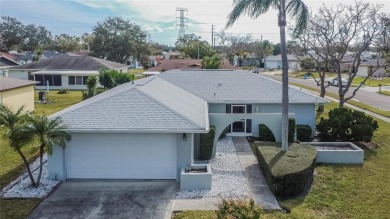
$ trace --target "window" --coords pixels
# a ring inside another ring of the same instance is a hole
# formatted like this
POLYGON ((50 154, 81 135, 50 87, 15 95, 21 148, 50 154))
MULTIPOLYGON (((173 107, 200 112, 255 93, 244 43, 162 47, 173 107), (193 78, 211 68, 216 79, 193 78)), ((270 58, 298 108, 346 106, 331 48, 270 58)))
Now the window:
POLYGON ((69 85, 85 85, 88 78, 88 76, 71 76, 67 77, 69 78, 69 85))
POLYGON ((61 75, 41 75, 37 74, 36 76, 35 74, 35 81, 39 81, 41 83, 35 85, 39 86, 46 86, 48 84, 50 86, 62 86, 62 80, 61 75))

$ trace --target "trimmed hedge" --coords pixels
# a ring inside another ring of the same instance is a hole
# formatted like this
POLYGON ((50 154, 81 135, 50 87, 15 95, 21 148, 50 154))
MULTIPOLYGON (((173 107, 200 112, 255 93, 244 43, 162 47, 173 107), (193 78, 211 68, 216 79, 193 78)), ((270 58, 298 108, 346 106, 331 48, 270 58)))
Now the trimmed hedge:
POLYGON ((311 140, 312 130, 312 128, 308 125, 298 125, 296 126, 297 130, 297 140, 304 142, 309 141, 311 140))
POLYGON ((223 130, 218 139, 219 140, 220 140, 226 137, 226 135, 229 131, 230 127, 230 125, 228 126, 223 130))
MULTIPOLYGON (((262 141, 269 141, 274 142, 276 141, 274 135, 270 129, 264 124, 259 124, 259 139, 262 141)), ((290 142, 294 142, 295 140, 295 134, 296 126, 295 119, 289 119, 289 124, 288 141, 290 142)))
POLYGON ((267 126, 263 124, 259 124, 259 139, 262 141, 268 141, 275 142, 275 138, 272 132, 267 126))
POLYGON ((200 159, 204 160, 208 160, 212 158, 213 146, 215 134, 215 127, 211 126, 209 132, 206 134, 200 134, 200 159))
POLYGON ((299 194, 304 192, 306 185, 310 179, 312 179, 316 162, 317 151, 314 147, 307 145, 302 145, 294 143, 290 146, 288 151, 286 152, 281 151, 280 144, 271 142, 255 142, 255 152, 260 166, 273 193, 278 196, 286 196, 299 194))

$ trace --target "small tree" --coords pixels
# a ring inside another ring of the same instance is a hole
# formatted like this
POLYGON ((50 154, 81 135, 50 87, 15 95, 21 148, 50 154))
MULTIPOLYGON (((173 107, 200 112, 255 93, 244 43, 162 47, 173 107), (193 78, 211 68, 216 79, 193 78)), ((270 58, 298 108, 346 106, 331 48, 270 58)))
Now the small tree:
POLYGON ((372 139, 374 131, 378 129, 379 127, 378 123, 372 117, 368 116, 363 112, 358 111, 354 111, 348 108, 335 108, 329 112, 329 119, 325 119, 322 117, 320 122, 317 126, 318 136, 322 141, 337 141, 335 140, 347 141, 370 142, 372 139))
POLYGON ((205 69, 218 69, 220 65, 222 60, 221 59, 218 55, 219 54, 215 54, 210 57, 209 56, 205 56, 202 61, 202 68, 205 69))
POLYGON ((24 107, 21 107, 15 111, 9 108, 4 105, 0 105, 0 128, 6 131, 2 137, 6 141, 8 141, 11 148, 19 154, 23 161, 26 167, 29 177, 31 181, 31 185, 35 187, 36 185, 28 162, 25 156, 22 152, 22 148, 32 142, 32 136, 30 132, 25 132, 24 125, 26 114, 24 111, 24 107))
POLYGON ((94 96, 96 93, 97 77, 95 76, 89 76, 86 82, 87 87, 87 91, 83 91, 82 93, 83 97, 83 100, 87 99, 94 96))
POLYGON ((43 158, 44 152, 50 155, 53 153, 53 146, 57 145, 64 148, 66 145, 66 141, 70 141, 71 137, 67 130, 66 131, 66 126, 62 124, 62 121, 60 117, 54 119, 50 119, 44 114, 39 115, 31 115, 27 117, 27 124, 25 128, 25 132, 32 136, 37 140, 39 144, 40 166, 39 173, 36 182, 35 186, 37 187, 39 185, 41 177, 43 165, 43 158))

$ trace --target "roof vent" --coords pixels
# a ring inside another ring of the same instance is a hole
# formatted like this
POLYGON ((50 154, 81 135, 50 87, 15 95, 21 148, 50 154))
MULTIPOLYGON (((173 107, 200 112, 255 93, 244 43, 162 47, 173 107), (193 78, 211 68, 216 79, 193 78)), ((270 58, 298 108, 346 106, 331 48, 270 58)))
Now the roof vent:
POLYGON ((216 92, 214 92, 214 96, 216 96, 216 92))
POLYGON ((221 86, 222 85, 222 81, 219 81, 219 85, 217 86, 221 86))

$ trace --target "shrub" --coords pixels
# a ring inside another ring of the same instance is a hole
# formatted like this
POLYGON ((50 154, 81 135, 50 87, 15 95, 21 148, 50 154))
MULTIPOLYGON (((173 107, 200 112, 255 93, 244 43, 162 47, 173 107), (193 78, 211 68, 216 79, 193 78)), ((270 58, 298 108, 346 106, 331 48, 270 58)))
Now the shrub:
MULTIPOLYGON (((259 139, 262 141, 269 141, 274 142, 276 141, 274 135, 270 129, 265 125, 263 124, 259 124, 259 139)), ((288 141, 290 142, 294 142, 295 138, 295 128, 296 130, 295 123, 295 119, 289 119, 289 126, 288 141)))
POLYGON ((290 146, 287 152, 282 151, 279 143, 266 142, 262 143, 257 142, 255 145, 255 153, 261 168, 266 178, 268 184, 271 190, 275 195, 282 196, 294 195, 302 193, 305 189, 306 184, 312 179, 316 162, 316 156, 317 152, 314 147, 307 145, 302 145, 294 143, 290 146))
POLYGON ((61 89, 57 91, 57 94, 65 94, 69 93, 68 89, 61 89))
POLYGON ((363 112, 357 111, 352 110, 348 108, 336 108, 328 112, 329 119, 325 119, 321 117, 320 123, 317 124, 318 137, 319 137, 321 141, 360 141, 369 142, 372 140, 373 134, 379 127, 377 122, 372 117, 368 116, 363 112))
POLYGON ((226 135, 228 132, 230 128, 230 125, 228 126, 223 130, 218 139, 219 140, 220 140, 226 137, 226 135))
POLYGON ((298 125, 296 126, 297 132, 297 140, 304 142, 306 141, 310 141, 311 139, 312 132, 312 128, 308 125, 298 125))
POLYGON ((248 200, 242 199, 237 200, 229 199, 222 199, 222 203, 219 203, 217 213, 217 218, 220 219, 232 218, 237 219, 260 219, 261 213, 262 213, 262 209, 258 206, 256 205, 254 200, 252 199, 248 200))
POLYGON ((200 134, 200 159, 204 160, 208 160, 211 159, 213 150, 213 146, 215 134, 215 127, 211 126, 209 132, 206 134, 200 134))
POLYGON ((122 73, 115 70, 100 70, 99 75, 99 81, 101 85, 105 88, 106 88, 110 89, 119 85, 125 83, 132 81, 133 76, 130 74, 126 73, 122 73))
POLYGON ((275 142, 275 138, 272 132, 267 126, 263 124, 259 124, 259 139, 262 141, 270 141, 275 142))
POLYGON ((295 140, 295 134, 296 126, 295 119, 289 119, 289 123, 288 138, 288 142, 294 142, 295 140))

